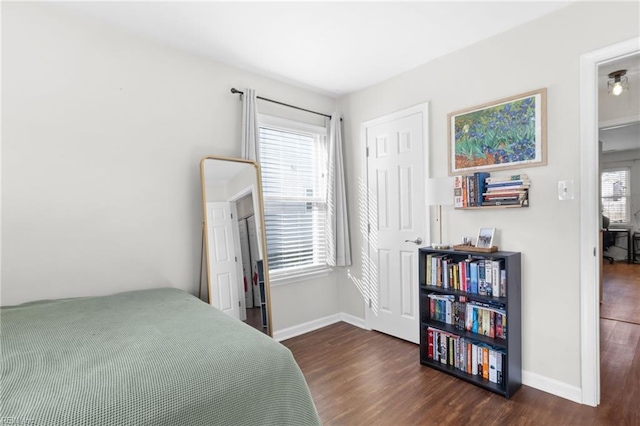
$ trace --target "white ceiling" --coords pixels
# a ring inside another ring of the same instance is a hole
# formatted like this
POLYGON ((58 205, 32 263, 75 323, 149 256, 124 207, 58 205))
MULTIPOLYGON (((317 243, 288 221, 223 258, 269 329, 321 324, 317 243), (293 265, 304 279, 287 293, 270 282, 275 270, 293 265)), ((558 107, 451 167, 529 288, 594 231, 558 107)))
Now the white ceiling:
POLYGON ((527 1, 475 1, 354 2, 206 2, 56 2, 52 4, 89 15, 139 34, 188 51, 208 56, 217 61, 332 96, 337 96, 370 86, 434 59, 542 16, 569 4, 575 0, 553 2, 527 1))

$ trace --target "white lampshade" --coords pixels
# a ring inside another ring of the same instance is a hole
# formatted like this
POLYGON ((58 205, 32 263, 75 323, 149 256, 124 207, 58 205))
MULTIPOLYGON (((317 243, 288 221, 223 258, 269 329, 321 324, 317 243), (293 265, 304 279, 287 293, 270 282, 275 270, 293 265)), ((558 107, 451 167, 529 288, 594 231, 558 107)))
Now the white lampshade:
POLYGON ((442 178, 429 178, 426 182, 426 201, 427 205, 435 206, 440 205, 452 205, 454 200, 453 185, 454 181, 453 177, 446 177, 442 178))

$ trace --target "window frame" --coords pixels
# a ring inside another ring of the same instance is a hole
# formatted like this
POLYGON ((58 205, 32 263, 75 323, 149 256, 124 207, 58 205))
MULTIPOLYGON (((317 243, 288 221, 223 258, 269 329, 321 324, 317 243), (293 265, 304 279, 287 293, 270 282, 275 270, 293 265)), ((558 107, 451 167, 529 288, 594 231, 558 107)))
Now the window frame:
MULTIPOLYGON (((327 275, 334 270, 326 263, 326 259, 324 264, 308 265, 286 268, 282 270, 269 270, 270 285, 274 286, 303 281, 322 277, 327 275)), ((301 133, 312 135, 317 135, 325 138, 325 147, 327 147, 328 130, 326 127, 263 114, 258 114, 258 133, 262 127, 278 130, 301 133)), ((326 212, 328 203, 325 196, 324 203, 326 212)), ((268 257, 268 253, 264 255, 268 257)))
POLYGON ((625 210, 626 222, 615 222, 611 219, 610 227, 614 227, 615 225, 622 226, 628 226, 632 224, 631 211, 631 201, 632 203, 631 195, 632 191, 631 190, 632 181, 631 176, 631 167, 625 166, 614 166, 616 167, 609 166, 601 170, 600 177, 600 200, 602 208, 602 214, 606 216, 604 208, 604 200, 616 197, 615 195, 609 196, 604 196, 602 192, 603 183, 602 178, 605 173, 622 172, 622 171, 626 172, 626 183, 625 194, 618 196, 626 199, 625 206, 625 210))

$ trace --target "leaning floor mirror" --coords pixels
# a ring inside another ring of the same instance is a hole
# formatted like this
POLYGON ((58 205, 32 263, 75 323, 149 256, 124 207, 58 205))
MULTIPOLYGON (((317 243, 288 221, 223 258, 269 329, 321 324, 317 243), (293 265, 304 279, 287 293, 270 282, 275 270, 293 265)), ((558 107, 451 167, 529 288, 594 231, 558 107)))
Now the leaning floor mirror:
POLYGON ((249 160, 211 156, 201 159, 200 166, 202 190, 204 253, 207 277, 208 300, 211 305, 272 337, 269 276, 268 271, 262 188, 259 164, 249 160))

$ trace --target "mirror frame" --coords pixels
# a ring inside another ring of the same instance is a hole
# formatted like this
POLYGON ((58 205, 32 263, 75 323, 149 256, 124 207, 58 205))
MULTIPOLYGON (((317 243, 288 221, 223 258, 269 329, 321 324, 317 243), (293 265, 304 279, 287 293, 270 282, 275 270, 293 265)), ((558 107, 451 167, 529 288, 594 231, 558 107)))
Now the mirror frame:
POLYGON ((209 262, 209 244, 207 228, 206 196, 205 165, 206 160, 216 160, 240 163, 243 163, 254 167, 256 174, 256 189, 258 200, 258 204, 261 209, 260 216, 260 224, 261 230, 260 235, 260 241, 263 257, 263 271, 265 290, 265 303, 267 311, 267 327, 268 335, 273 338, 273 329, 269 273, 266 238, 266 234, 264 212, 264 204, 260 165, 256 162, 251 160, 218 156, 205 156, 200 161, 201 198, 202 202, 202 223, 204 239, 207 280, 207 294, 208 302, 211 306, 212 299, 211 288, 211 274, 209 262))

